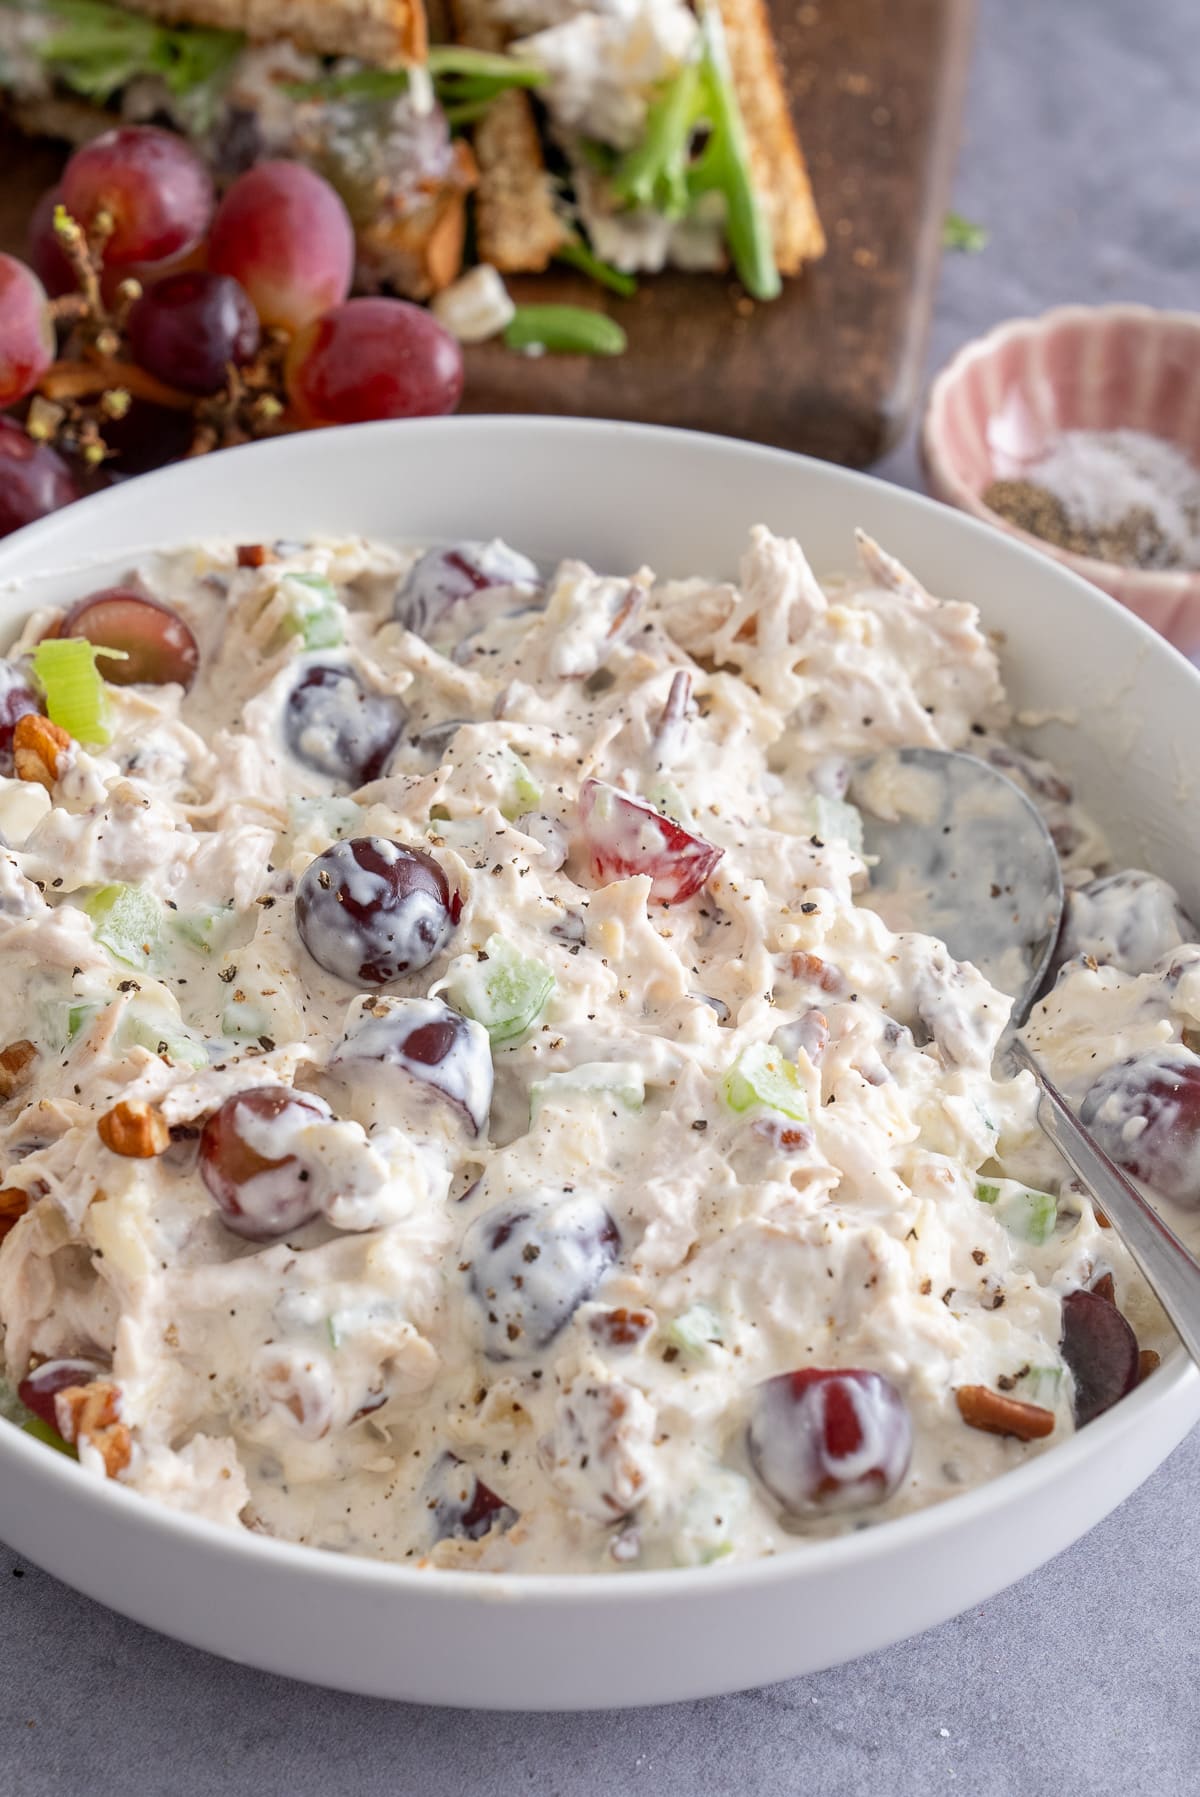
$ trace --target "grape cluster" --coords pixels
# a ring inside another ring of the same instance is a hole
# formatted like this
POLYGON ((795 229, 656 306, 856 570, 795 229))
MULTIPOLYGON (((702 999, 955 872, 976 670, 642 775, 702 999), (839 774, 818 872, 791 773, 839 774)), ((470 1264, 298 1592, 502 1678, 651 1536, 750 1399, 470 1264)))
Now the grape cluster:
MULTIPOLYGON (((99 455, 113 458, 94 479, 117 478, 186 454, 203 419, 212 443, 221 437, 205 407, 221 409, 243 432, 441 414, 457 406, 464 383, 458 342, 423 308, 388 297, 350 299, 356 246, 350 214, 333 186, 301 162, 267 161, 246 171, 219 197, 205 162, 183 138, 157 127, 129 125, 109 130, 74 153, 59 184, 41 197, 29 225, 28 264, 0 253, 0 410, 28 407, 59 358, 114 365, 113 389, 126 385, 121 403, 99 421, 99 455), (77 289, 85 261, 98 277, 84 314, 59 302, 77 289), (248 430, 236 407, 265 392, 271 402, 248 430)), ((97 435, 78 470, 38 436, 46 427, 35 419, 29 433, 18 420, 0 418, 0 537, 71 502, 93 478, 97 435)))

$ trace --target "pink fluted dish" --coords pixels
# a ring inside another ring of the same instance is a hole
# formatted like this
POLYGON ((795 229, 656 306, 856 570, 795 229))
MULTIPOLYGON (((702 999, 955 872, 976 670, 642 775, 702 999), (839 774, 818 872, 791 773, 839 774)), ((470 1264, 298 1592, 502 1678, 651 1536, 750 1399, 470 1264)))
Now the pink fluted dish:
POLYGON ((1062 550, 1018 528, 987 507, 980 496, 994 478, 1019 478, 1046 452, 1054 436, 1067 429, 1136 429, 1179 446, 1200 468, 1200 315, 1123 304, 1101 307, 1063 306, 1037 318, 1012 320, 962 348, 932 384, 923 422, 921 448, 928 488, 934 496, 1020 538, 1096 584, 1149 623, 1189 657, 1200 658, 1200 571, 1142 571, 1062 550))

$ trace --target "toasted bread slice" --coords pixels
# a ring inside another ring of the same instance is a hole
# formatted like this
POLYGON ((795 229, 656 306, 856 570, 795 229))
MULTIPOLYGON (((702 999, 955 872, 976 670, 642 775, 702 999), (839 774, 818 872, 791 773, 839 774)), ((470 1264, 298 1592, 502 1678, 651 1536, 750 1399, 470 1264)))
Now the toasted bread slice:
MULTIPOLYGON (((554 206, 551 183, 545 169, 537 127, 528 94, 512 88, 500 95, 474 127, 474 146, 480 172, 476 200, 476 237, 480 258, 504 273, 543 271, 570 234, 554 206)), ((473 48, 496 51, 504 48, 508 35, 495 18, 488 0, 451 0, 459 41, 473 48)))
POLYGON ((804 156, 794 129, 780 65, 764 0, 715 0, 723 24, 731 72, 745 126, 753 180, 770 225, 776 262, 781 274, 792 275, 824 253, 826 241, 815 204, 804 156))
POLYGON ((426 19, 422 0, 119 0, 122 5, 169 25, 196 25, 241 32, 258 42, 289 37, 300 48, 321 55, 348 55, 383 68, 423 62, 427 49, 426 19))

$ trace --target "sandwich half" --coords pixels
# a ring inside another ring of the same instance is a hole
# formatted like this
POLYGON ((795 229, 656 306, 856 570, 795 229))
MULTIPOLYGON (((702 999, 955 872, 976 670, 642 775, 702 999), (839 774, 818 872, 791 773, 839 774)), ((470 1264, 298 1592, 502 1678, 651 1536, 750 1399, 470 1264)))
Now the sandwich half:
POLYGON ((504 110, 475 127, 480 182, 476 200, 480 248, 502 271, 541 270, 574 226, 598 256, 621 272, 653 271, 669 265, 718 269, 732 260, 752 291, 770 298, 778 275, 793 275, 822 254, 826 245, 792 116, 764 0, 550 0, 454 0, 455 23, 462 42, 524 59, 542 72, 536 95, 545 118, 553 184, 526 95, 512 94, 504 110))

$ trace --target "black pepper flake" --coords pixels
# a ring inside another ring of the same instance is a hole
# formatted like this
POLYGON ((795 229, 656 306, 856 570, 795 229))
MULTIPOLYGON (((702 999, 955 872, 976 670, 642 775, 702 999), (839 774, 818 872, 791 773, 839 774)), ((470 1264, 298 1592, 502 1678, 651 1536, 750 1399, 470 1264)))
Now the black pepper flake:
POLYGON ((258 1039, 259 1044, 264 1051, 269 1052, 275 1049, 276 1044, 274 1039, 267 1035, 260 1035, 258 1039))
POLYGON ((810 845, 816 848, 820 849, 824 848, 825 844, 824 840, 813 834, 809 839, 810 845))
POLYGON ((235 979, 238 971, 236 965, 232 965, 227 968, 219 969, 218 978, 224 983, 229 984, 235 979))
POLYGON ((662 1360, 668 1364, 674 1362, 679 1356, 679 1349, 674 1346, 667 1346, 662 1353, 662 1360))
POLYGON ((708 1129, 708 1120, 701 1118, 693 1120, 691 1127, 694 1131, 702 1133, 708 1129))
POLYGON ((819 911, 819 905, 813 901, 805 901, 800 908, 803 914, 810 915, 819 911))

